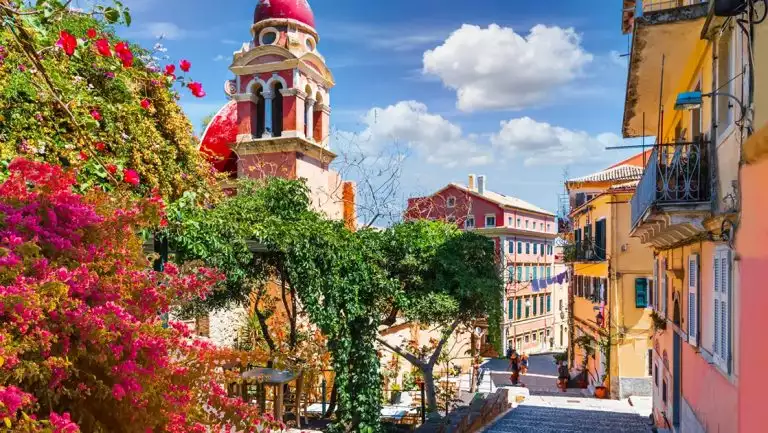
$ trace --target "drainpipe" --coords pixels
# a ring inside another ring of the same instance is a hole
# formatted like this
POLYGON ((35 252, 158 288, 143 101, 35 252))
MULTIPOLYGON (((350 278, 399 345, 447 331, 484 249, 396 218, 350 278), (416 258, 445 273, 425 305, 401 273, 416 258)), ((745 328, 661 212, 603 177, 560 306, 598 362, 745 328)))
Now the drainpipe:
MULTIPOLYGON (((716 173, 717 129, 716 96, 709 98, 710 103, 711 121, 711 127, 709 144, 707 145, 709 154, 708 157, 709 163, 708 174, 710 185, 710 206, 712 214, 716 214, 718 209, 717 191, 718 191, 717 179, 714 173, 716 173)), ((712 92, 717 88, 717 61, 718 55, 716 52, 716 45, 713 37, 709 36, 709 41, 712 46, 712 92)))

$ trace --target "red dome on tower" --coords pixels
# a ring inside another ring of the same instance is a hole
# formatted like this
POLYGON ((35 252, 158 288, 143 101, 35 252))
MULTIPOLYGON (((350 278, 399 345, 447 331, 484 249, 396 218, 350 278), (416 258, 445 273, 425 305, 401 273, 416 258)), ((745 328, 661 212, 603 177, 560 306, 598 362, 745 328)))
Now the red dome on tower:
POLYGON ((275 19, 291 19, 302 23, 314 28, 315 26, 314 15, 307 0, 260 0, 256 8, 254 18, 254 24, 264 20, 275 19))

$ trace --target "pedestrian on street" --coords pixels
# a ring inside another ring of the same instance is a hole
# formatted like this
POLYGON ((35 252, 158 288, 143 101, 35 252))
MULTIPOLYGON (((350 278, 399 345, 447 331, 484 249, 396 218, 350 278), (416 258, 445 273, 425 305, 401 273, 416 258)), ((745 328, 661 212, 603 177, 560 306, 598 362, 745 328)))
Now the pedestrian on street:
POLYGON ((521 357, 520 364, 521 362, 521 374, 525 375, 527 374, 528 366, 528 355, 524 353, 521 357))
POLYGON ((513 386, 517 386, 519 381, 520 361, 519 357, 518 357, 516 352, 513 352, 510 358, 510 369, 512 373, 510 378, 513 386))
POLYGON ((566 392, 567 386, 568 381, 570 376, 568 368, 567 363, 560 360, 558 368, 558 386, 562 392, 566 392))

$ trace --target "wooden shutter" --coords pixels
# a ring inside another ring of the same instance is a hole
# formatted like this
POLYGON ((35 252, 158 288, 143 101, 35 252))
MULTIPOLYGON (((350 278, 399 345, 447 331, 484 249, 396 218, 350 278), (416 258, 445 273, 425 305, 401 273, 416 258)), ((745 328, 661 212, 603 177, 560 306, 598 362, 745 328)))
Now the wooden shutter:
POLYGON ((698 318, 698 295, 699 277, 698 254, 693 254, 688 257, 688 335, 689 343, 693 346, 697 346, 699 321, 698 318))
POLYGON ((652 304, 656 311, 660 310, 659 309, 660 301, 658 292, 659 290, 659 279, 658 274, 659 262, 658 257, 655 256, 653 266, 653 285, 654 295, 653 304, 652 304))
POLYGON ((635 278, 635 290, 636 308, 644 308, 648 306, 648 280, 645 278, 635 278))
POLYGON ((661 282, 662 287, 661 290, 661 310, 665 319, 667 316, 668 292, 668 279, 666 273, 667 266, 666 263, 666 258, 661 258, 661 265, 659 271, 661 282))
POLYGON ((714 315, 713 322, 713 343, 712 352, 717 360, 721 359, 720 344, 721 327, 720 312, 721 277, 722 273, 720 259, 720 252, 716 251, 713 262, 713 272, 714 276, 713 281, 713 311, 714 315))
POLYGON ((509 298, 508 301, 508 320, 513 320, 514 318, 514 298, 509 298))

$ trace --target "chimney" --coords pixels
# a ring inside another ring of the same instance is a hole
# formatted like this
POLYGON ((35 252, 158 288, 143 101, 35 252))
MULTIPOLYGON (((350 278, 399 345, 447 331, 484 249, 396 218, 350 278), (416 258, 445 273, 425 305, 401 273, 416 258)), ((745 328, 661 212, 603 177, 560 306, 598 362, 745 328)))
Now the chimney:
POLYGON ((468 187, 469 190, 471 191, 475 191, 475 178, 476 178, 475 174, 469 174, 468 187))
POLYGON ((483 196, 486 190, 486 176, 484 175, 479 175, 477 178, 477 192, 483 196))

